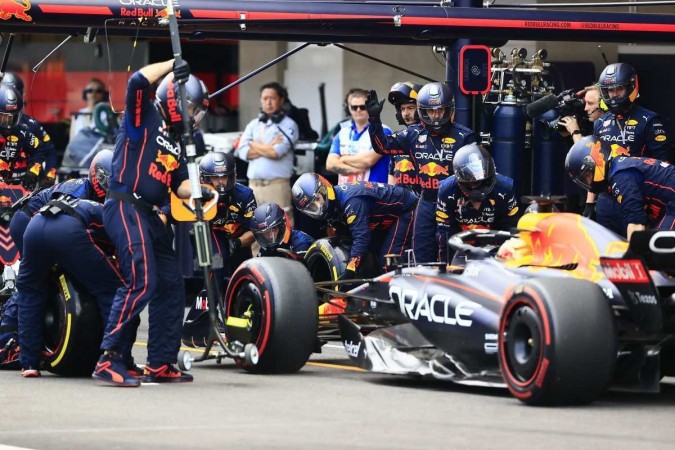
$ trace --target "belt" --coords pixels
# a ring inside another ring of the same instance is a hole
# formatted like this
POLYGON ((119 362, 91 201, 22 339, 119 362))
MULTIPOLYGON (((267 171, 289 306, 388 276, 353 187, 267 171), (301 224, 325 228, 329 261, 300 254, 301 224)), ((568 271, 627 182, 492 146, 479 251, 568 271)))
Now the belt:
POLYGON ((272 184, 276 184, 289 183, 289 179, 285 178, 274 178, 272 179, 250 179, 249 181, 249 185, 258 186, 267 186, 272 184))
POLYGON ((135 194, 129 194, 125 192, 109 190, 107 193, 107 198, 128 202, 134 205, 138 209, 143 212, 151 216, 158 208, 151 204, 134 195, 135 194))
POLYGON ((44 217, 53 217, 57 216, 62 213, 77 219, 86 227, 87 229, 88 225, 85 220, 81 215, 76 212, 73 206, 69 204, 63 199, 59 198, 50 201, 41 208, 40 207, 39 213, 44 217))
POLYGON ((438 191, 423 190, 422 193, 421 198, 426 201, 432 202, 436 202, 438 197, 438 191))

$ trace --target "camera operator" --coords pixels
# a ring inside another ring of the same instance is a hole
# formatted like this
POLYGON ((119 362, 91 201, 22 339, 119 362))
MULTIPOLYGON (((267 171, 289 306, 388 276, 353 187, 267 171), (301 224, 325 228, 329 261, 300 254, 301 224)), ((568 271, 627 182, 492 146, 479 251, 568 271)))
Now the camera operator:
POLYGON ((560 118, 559 125, 564 127, 566 131, 572 138, 575 144, 584 136, 592 134, 593 123, 604 113, 600 106, 600 88, 596 85, 585 87, 581 93, 583 93, 584 109, 585 114, 580 122, 575 115, 570 115, 560 118), (582 131, 582 125, 584 129, 582 131))

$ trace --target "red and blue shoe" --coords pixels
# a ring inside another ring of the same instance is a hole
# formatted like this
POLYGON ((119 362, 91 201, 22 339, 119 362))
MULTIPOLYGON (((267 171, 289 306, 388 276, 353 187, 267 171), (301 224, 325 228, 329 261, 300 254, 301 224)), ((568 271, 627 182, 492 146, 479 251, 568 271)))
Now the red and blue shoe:
POLYGON ((163 364, 156 366, 152 366, 149 362, 145 367, 142 379, 143 383, 154 383, 193 382, 193 376, 179 370, 171 364, 163 364))
POLYGON ((126 364, 121 356, 114 354, 103 354, 100 358, 92 374, 92 378, 120 387, 136 387, 140 386, 140 379, 130 374, 126 364))
POLYGON ((23 368, 21 369, 21 373, 22 377, 27 378, 34 378, 41 377, 41 374, 39 370, 31 367, 27 367, 29 368, 23 368))

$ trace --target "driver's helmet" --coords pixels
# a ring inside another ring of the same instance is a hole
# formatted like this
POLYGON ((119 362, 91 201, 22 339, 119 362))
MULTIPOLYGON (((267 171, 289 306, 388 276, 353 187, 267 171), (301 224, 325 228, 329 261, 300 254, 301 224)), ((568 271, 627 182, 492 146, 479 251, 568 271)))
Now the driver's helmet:
POLYGON ((280 206, 274 203, 266 203, 257 207, 254 211, 251 221, 251 230, 256 240, 262 249, 267 249, 289 243, 292 228, 290 218, 287 212, 283 210, 280 206))
POLYGON ((565 164, 565 168, 572 181, 585 190, 597 193, 601 192, 606 189, 607 184, 606 175, 607 164, 611 156, 611 148, 603 141, 594 136, 586 136, 581 139, 571 147, 566 157, 565 164))
MULTIPOLYGON (((173 73, 168 73, 164 78, 157 88, 155 101, 160 111, 165 122, 172 132, 179 134, 183 132, 182 112, 178 86, 174 81, 173 77, 173 73)), ((188 104, 190 121, 190 126, 193 128, 199 124, 208 110, 209 102, 209 97, 208 90, 203 82, 193 75, 190 75, 185 87, 188 104)))
POLYGON ((328 219, 330 211, 334 207, 335 197, 335 192, 333 186, 323 177, 315 173, 305 173, 297 179, 292 188, 292 197, 295 207, 302 213, 315 219, 322 220, 328 219))
POLYGON ((461 190, 470 200, 477 201, 482 201, 491 193, 496 183, 496 170, 494 161, 490 154, 482 147, 475 143, 462 146, 455 154, 453 158, 453 169, 458 184, 461 190))
MULTIPOLYGON (((392 86, 388 95, 388 101, 396 108, 396 117, 400 125, 406 125, 406 124, 401 115, 400 108, 402 104, 417 103, 417 97, 422 85, 407 81, 405 82, 397 82, 392 86)), ((418 111, 415 111, 415 120, 419 122, 419 115, 418 111)))
POLYGON ((423 86, 419 92, 417 98, 417 105, 419 117, 428 129, 438 133, 444 131, 451 122, 454 116, 455 109, 454 96, 449 86, 444 83, 438 82, 433 82, 423 86), (443 114, 437 118, 431 119, 429 115, 430 111, 441 109, 444 109, 443 114))
POLYGON ((9 131, 16 127, 19 123, 22 115, 22 111, 24 106, 23 97, 17 89, 13 85, 1 83, 0 86, 0 130, 9 131))
POLYGON ((97 199, 102 200, 104 199, 109 188, 112 169, 113 151, 108 149, 102 149, 93 158, 89 169, 88 178, 93 187, 97 199))
POLYGON ((208 152, 202 159, 199 165, 201 181, 211 185, 216 189, 219 195, 223 195, 231 191, 236 183, 236 162, 233 155, 220 152, 208 152), (214 178, 219 178, 222 177, 228 177, 224 184, 218 183, 214 183, 214 178))
POLYGON ((598 82, 602 99, 610 111, 615 114, 624 114, 628 112, 639 95, 638 77, 634 68, 628 64, 624 63, 615 63, 607 66, 600 75, 598 82), (626 87, 626 93, 619 97, 611 97, 609 93, 610 89, 618 88, 619 87, 626 87))

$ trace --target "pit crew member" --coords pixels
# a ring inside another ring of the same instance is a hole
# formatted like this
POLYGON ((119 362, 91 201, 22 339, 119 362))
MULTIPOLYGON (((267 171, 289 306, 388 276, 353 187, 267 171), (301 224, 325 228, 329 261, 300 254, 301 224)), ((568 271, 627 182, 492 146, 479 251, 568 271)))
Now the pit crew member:
POLYGON ((297 253, 306 252, 315 240, 312 237, 301 231, 293 228, 288 214, 278 205, 274 203, 266 203, 259 206, 254 210, 251 222, 251 229, 256 240, 261 248, 258 256, 277 256, 280 248, 297 253))

